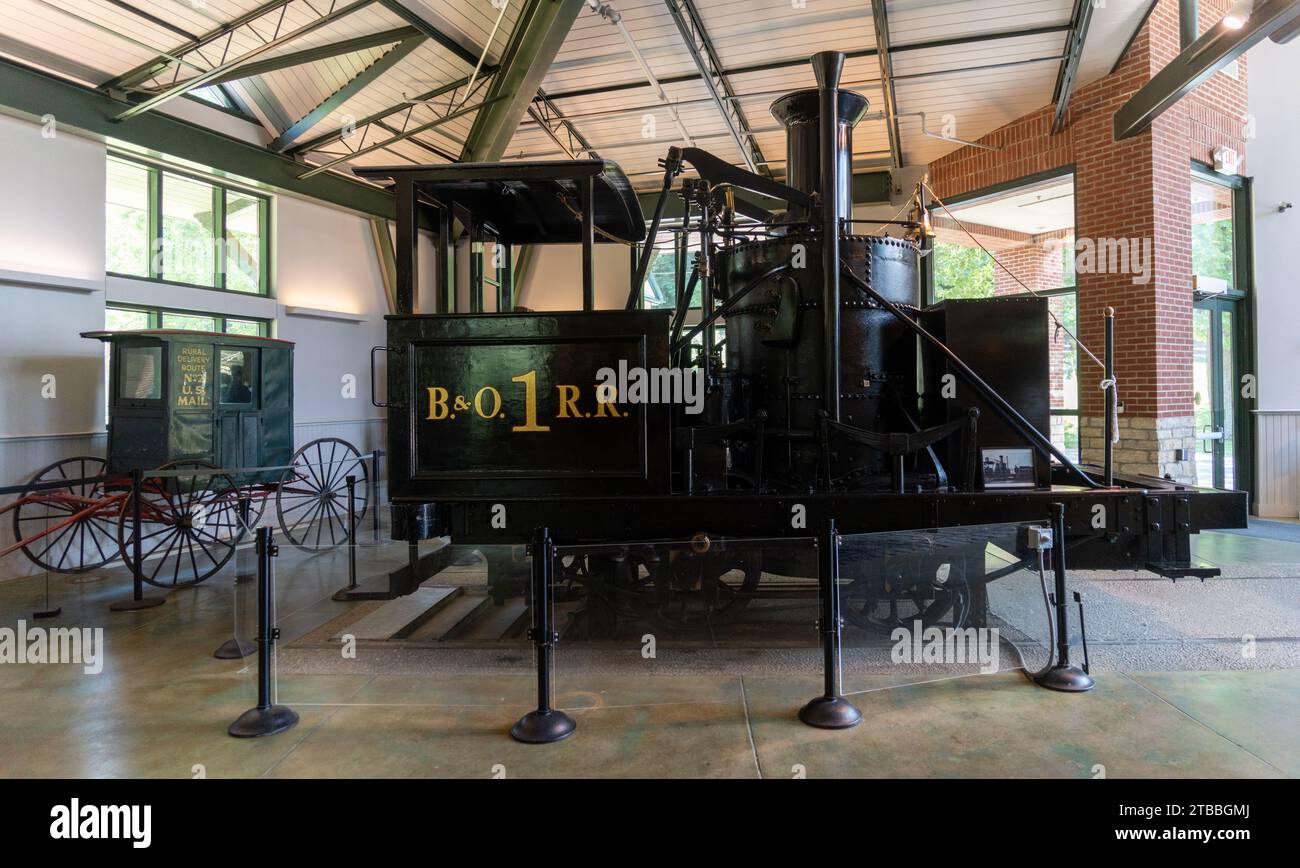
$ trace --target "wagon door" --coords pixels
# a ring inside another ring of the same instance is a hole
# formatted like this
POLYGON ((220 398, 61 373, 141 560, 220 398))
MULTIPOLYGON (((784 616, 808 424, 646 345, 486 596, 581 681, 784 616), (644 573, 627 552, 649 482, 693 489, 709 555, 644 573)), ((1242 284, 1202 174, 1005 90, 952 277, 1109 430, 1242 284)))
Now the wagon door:
POLYGON ((167 431, 164 392, 167 359, 164 346, 159 341, 119 341, 114 347, 111 360, 113 375, 111 379, 112 399, 109 428, 109 468, 116 473, 139 469, 152 469, 168 459, 166 436, 167 431))
POLYGON ((217 417, 220 466, 228 469, 259 466, 262 423, 262 414, 259 391, 260 377, 260 353, 258 349, 238 347, 218 347, 218 392, 217 417))

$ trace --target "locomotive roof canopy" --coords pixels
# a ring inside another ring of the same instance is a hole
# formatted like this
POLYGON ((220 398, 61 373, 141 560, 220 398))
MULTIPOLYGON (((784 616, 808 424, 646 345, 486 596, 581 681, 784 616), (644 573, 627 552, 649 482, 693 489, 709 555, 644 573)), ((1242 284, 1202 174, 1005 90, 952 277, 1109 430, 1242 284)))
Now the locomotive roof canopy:
POLYGON ((592 177, 596 243, 614 240, 640 242, 647 236, 644 216, 630 182, 616 163, 599 160, 552 161, 477 163, 412 166, 357 167, 352 171, 367 179, 413 180, 419 193, 441 205, 448 204, 465 209, 503 242, 515 244, 579 243, 581 239, 578 197, 579 182, 592 177))

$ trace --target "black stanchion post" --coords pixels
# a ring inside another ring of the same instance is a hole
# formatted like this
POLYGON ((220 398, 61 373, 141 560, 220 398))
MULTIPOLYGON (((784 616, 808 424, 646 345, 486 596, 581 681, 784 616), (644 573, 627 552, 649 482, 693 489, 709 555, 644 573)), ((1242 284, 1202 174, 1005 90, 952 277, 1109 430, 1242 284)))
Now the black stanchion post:
POLYGON ((348 530, 349 552, 348 561, 349 577, 348 590, 357 588, 356 574, 356 556, 357 546, 355 502, 356 490, 356 479, 355 475, 348 475, 346 481, 348 496, 348 530))
POLYGON ((258 559, 258 694, 257 705, 243 713, 228 729, 230 736, 246 738, 275 734, 292 728, 299 720, 299 715, 287 706, 272 704, 272 649, 279 636, 279 630, 274 624, 274 571, 272 559, 278 554, 278 547, 273 542, 273 533, 270 527, 259 527, 257 531, 256 548, 258 559))
POLYGON ((132 543, 132 569, 133 583, 132 598, 125 600, 121 600, 110 604, 110 611, 132 611, 155 607, 163 604, 165 598, 160 596, 146 597, 143 592, 142 561, 141 505, 143 481, 142 471, 138 468, 131 471, 131 495, 133 538, 132 543))
POLYGON ((373 540, 378 544, 380 537, 379 480, 379 461, 383 453, 381 449, 374 449, 371 456, 371 489, 374 493, 374 505, 372 511, 373 540))
POLYGON ((1055 664, 1049 669, 1036 676, 1034 680, 1040 686, 1064 692, 1083 692, 1093 688, 1096 684, 1087 673, 1070 663, 1070 645, 1068 631, 1068 603, 1066 591, 1065 540, 1064 504, 1055 502, 1052 506, 1052 523, 1053 539, 1052 560, 1055 576, 1055 583, 1053 604, 1056 608, 1057 655, 1055 664))
POLYGON ((1114 408, 1117 398, 1114 380, 1114 338, 1115 310, 1112 306, 1105 309, 1104 352, 1105 408, 1104 431, 1104 477, 1106 487, 1114 487, 1113 459, 1113 449, 1115 414, 1114 408))
MULTIPOLYGON (((232 605, 233 636, 216 649, 213 656, 218 659, 242 659, 250 656, 256 649, 255 643, 245 640, 239 635, 241 606, 239 588, 246 578, 239 564, 240 551, 236 552, 236 571, 233 588, 232 605)), ((245 529, 250 531, 251 501, 247 494, 239 496, 237 509, 241 526, 236 539, 242 538, 245 529)))
POLYGON ((531 570, 532 624, 530 635, 535 644, 537 672, 537 709, 524 715, 510 731, 511 736, 521 742, 533 744, 556 742, 574 733, 577 724, 567 714, 551 707, 552 694, 551 681, 554 645, 558 637, 551 619, 551 588, 554 551, 548 528, 536 528, 533 533, 531 570))
POLYGON ((840 537, 833 519, 827 519, 818 542, 819 583, 821 600, 818 628, 822 638, 824 675, 824 695, 811 700, 800 709, 799 716, 804 723, 818 728, 833 729, 849 728, 859 723, 862 717, 861 712, 850 702, 841 695, 839 660, 842 628, 839 591, 840 564, 839 555, 840 537))

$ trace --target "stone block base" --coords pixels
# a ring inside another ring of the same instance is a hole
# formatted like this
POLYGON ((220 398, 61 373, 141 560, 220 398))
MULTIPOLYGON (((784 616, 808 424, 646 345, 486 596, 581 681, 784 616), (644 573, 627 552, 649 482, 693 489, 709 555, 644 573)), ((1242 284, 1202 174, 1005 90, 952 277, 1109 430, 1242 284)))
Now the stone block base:
MULTIPOLYGON (((1167 417, 1129 416, 1121 414, 1119 418, 1120 442, 1113 447, 1116 473, 1139 473, 1161 477, 1168 476, 1180 483, 1197 484, 1195 425, 1194 417, 1167 417)), ((1081 458, 1083 462, 1101 465, 1104 459, 1104 418, 1099 416, 1085 416, 1080 418, 1080 436, 1081 458)), ((1201 484, 1211 484, 1208 479, 1201 484)))

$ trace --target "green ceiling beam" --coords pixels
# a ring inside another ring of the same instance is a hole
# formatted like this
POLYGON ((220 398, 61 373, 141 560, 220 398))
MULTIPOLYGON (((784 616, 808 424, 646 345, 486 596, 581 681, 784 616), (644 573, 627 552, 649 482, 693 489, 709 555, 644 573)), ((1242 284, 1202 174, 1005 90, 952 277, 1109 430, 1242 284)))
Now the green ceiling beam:
POLYGON ((392 218, 396 213, 391 193, 335 173, 327 173, 305 180, 299 178, 304 164, 254 144, 229 137, 166 114, 150 112, 120 123, 112 120, 126 104, 99 92, 0 58, 0 105, 8 108, 9 112, 33 121, 50 114, 61 127, 100 138, 121 141, 154 153, 194 162, 231 175, 250 179, 282 190, 368 214, 392 218))
POLYGON ((506 153, 509 144, 579 12, 585 5, 584 0, 527 0, 516 23, 485 100, 498 100, 477 114, 461 154, 461 160, 468 162, 497 161, 506 153))
POLYGON ((426 39, 423 35, 413 29, 413 33, 368 66, 301 118, 296 121, 267 145, 269 149, 279 152, 286 150, 304 134, 314 127, 362 90, 389 71, 406 57, 426 39))
POLYGON ((246 63, 210 81, 209 85, 224 83, 332 58, 338 56, 401 42, 422 35, 418 29, 408 26, 361 36, 273 57, 268 59, 246 63))

